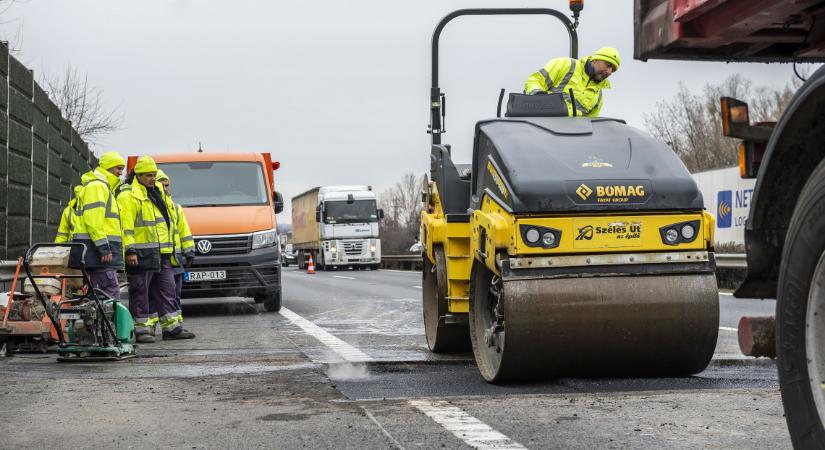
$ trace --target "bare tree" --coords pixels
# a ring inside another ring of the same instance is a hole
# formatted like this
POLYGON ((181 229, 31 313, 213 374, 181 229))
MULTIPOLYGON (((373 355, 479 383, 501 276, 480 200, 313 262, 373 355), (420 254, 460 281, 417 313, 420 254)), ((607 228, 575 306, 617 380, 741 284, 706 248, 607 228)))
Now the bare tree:
POLYGON ((421 202, 421 193, 424 177, 410 172, 403 174, 400 180, 391 188, 381 193, 378 199, 380 207, 385 210, 385 217, 381 223, 382 249, 387 254, 406 252, 412 244, 417 241, 420 224, 420 214, 423 206, 421 202))
POLYGON ((17 0, 0 0, 0 23, 3 27, 4 31, 0 32, 0 40, 4 41, 10 53, 17 54, 21 52, 23 35, 23 27, 24 23, 22 19, 8 18, 8 13, 16 1, 17 0), (9 35, 6 30, 15 22, 17 22, 16 30, 13 35, 9 35))
POLYGON ((56 77, 42 76, 41 83, 60 110, 66 120, 71 121, 73 126, 83 140, 90 144, 100 144, 103 137, 120 129, 124 118, 117 108, 109 110, 104 103, 103 92, 99 87, 90 85, 87 74, 82 74, 75 68, 68 64, 61 76, 56 77))
POLYGON ((674 99, 657 102, 655 112, 644 115, 645 126, 654 137, 669 144, 691 172, 695 172, 737 165, 737 140, 722 136, 721 112, 719 98, 723 96, 729 96, 749 102, 751 121, 776 121, 787 106, 800 83, 796 80, 780 89, 765 87, 754 88, 752 81, 738 74, 734 74, 718 84, 705 86, 701 94, 691 93, 682 82, 674 99))

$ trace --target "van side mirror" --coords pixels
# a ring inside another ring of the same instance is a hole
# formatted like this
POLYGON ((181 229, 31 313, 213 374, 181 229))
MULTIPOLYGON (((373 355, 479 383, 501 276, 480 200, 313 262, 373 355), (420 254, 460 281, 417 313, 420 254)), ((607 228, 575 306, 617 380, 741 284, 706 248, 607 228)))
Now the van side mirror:
POLYGON ((379 220, 384 218, 384 210, 380 208, 376 211, 378 212, 378 216, 379 220))
POLYGON ((274 194, 275 198, 274 199, 274 210, 276 214, 278 214, 282 212, 284 208, 284 206, 283 197, 281 193, 275 190, 274 194))

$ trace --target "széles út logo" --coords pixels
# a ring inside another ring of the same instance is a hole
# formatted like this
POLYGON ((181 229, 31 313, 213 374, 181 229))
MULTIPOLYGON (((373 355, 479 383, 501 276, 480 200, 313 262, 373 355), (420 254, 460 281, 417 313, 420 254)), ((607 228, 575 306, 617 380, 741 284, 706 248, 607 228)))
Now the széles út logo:
POLYGON ((578 228, 578 232, 577 236, 574 240, 592 240, 594 230, 592 225, 586 225, 586 226, 578 228))

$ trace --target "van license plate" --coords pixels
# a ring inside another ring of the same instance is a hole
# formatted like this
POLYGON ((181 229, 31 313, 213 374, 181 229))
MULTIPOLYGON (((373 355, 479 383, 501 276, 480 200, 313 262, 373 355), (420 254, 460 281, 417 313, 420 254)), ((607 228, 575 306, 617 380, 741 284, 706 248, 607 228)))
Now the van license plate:
POLYGON ((226 271, 220 270, 222 271, 213 271, 191 272, 186 272, 184 277, 186 282, 206 281, 215 280, 226 280, 226 271))

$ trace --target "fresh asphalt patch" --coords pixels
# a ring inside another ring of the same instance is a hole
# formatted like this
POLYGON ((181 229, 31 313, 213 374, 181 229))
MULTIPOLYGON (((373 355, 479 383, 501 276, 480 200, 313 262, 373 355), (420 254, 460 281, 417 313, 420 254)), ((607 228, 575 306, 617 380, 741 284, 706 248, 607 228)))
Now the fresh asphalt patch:
POLYGON ((623 378, 560 378, 546 381, 503 385, 493 385, 484 381, 473 361, 454 360, 433 362, 370 362, 353 368, 353 376, 337 376, 328 369, 328 374, 338 391, 351 400, 370 400, 482 396, 543 395, 581 393, 602 393, 660 391, 676 391, 708 389, 778 388, 776 369, 772 363, 736 363, 724 361, 714 362, 703 372, 693 376, 677 377, 623 378))

